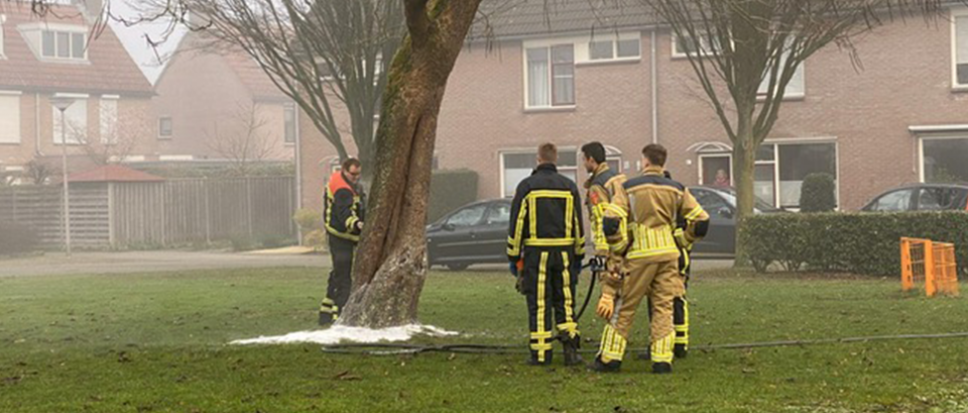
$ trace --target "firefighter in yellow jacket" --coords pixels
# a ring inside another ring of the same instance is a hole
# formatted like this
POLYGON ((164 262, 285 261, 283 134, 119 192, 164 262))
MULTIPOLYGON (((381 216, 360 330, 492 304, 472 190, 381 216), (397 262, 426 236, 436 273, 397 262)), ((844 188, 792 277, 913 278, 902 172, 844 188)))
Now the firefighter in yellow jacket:
POLYGON ((619 298, 603 290, 597 309, 598 315, 609 321, 604 330, 600 350, 592 368, 597 371, 612 372, 620 370, 635 314, 640 303, 647 297, 651 303, 651 357, 654 373, 671 373, 674 355, 673 300, 683 295, 683 284, 679 272, 679 252, 674 235, 678 217, 682 217, 687 222, 683 235, 691 243, 704 236, 708 230, 708 215, 682 184, 662 176, 668 152, 661 146, 654 143, 643 148, 644 175, 627 181, 613 199, 613 204, 626 215, 628 232, 620 235, 616 247, 624 251, 625 262, 619 298))
POLYGON ((591 142, 581 148, 584 158, 584 165, 590 177, 585 184, 587 193, 585 201, 589 212, 590 227, 595 249, 595 256, 592 260, 592 270, 598 274, 601 288, 610 294, 616 296, 621 285, 621 279, 615 276, 621 271, 623 256, 610 248, 609 237, 605 233, 606 226, 610 228, 613 244, 616 244, 616 235, 626 231, 617 227, 625 222, 615 218, 623 215, 622 211, 612 204, 612 199, 615 193, 620 190, 626 179, 625 175, 616 173, 609 168, 606 157, 606 150, 600 142, 591 142))
MULTIPOLYGON (((673 304, 673 321, 676 334, 674 345, 674 358, 687 358, 688 350, 690 326, 689 321, 689 305, 687 297, 688 289, 688 284, 691 274, 691 265, 692 261, 691 256, 694 243, 687 240, 685 236, 685 232, 687 228, 686 220, 682 217, 678 217, 674 236, 680 254, 679 263, 679 274, 683 283, 683 295, 675 298, 673 304)), ((672 179, 671 173, 665 171, 664 176, 669 179, 672 179)))
POLYGON ((333 268, 329 275, 327 293, 321 304, 319 312, 319 325, 327 325, 337 320, 340 312, 348 300, 352 285, 351 274, 355 249, 362 231, 365 217, 365 195, 359 183, 361 172, 361 164, 357 159, 351 158, 343 162, 341 169, 332 175, 326 188, 324 203, 324 223, 328 236, 328 243, 332 258, 333 268))
POLYGON ((557 328, 559 341, 563 344, 565 365, 574 365, 583 363, 578 354, 580 334, 575 316, 575 288, 584 256, 583 224, 578 187, 574 182, 557 172, 557 148, 551 143, 540 146, 538 153, 538 165, 532 174, 518 185, 512 204, 507 253, 512 274, 516 276, 518 289, 526 296, 529 316, 531 358, 527 361, 533 365, 549 365, 552 360, 552 344, 557 328))

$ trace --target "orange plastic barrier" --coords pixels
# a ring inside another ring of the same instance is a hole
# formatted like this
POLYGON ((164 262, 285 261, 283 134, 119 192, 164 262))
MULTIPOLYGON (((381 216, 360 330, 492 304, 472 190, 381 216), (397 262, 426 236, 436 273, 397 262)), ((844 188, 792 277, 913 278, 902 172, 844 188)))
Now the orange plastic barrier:
POLYGON ((939 293, 956 297, 959 293, 959 288, 954 244, 934 242, 927 239, 901 238, 902 291, 909 291, 922 284, 926 295, 932 297, 939 293))

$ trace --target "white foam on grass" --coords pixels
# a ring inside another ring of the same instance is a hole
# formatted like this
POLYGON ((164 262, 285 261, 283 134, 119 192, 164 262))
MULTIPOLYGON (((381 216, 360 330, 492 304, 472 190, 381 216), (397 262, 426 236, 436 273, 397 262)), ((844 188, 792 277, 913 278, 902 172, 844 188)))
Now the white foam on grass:
POLYGON ((295 332, 280 336, 261 336, 257 338, 233 341, 229 344, 238 345, 281 344, 312 343, 326 345, 332 345, 347 342, 368 344, 383 342, 394 342, 407 341, 415 335, 423 335, 437 337, 455 336, 460 333, 445 330, 437 327, 417 324, 374 330, 366 328, 342 326, 338 325, 322 330, 295 332))

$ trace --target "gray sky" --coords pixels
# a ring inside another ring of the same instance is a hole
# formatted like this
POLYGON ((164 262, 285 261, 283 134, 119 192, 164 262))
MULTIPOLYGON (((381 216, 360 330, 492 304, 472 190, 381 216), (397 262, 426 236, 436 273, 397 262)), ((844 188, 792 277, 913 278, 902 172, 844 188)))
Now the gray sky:
MULTIPOLYGON (((168 23, 159 22, 128 27, 120 23, 111 22, 111 26, 134 60, 141 68, 147 79, 154 84, 163 69, 166 58, 177 45, 179 40, 183 34, 184 29, 181 29, 155 50, 147 44, 145 37, 146 33, 154 39, 160 39, 168 23), (156 53, 163 58, 160 62, 156 53)), ((110 0, 112 13, 130 20, 138 17, 138 12, 128 3, 137 4, 140 0, 110 0)))

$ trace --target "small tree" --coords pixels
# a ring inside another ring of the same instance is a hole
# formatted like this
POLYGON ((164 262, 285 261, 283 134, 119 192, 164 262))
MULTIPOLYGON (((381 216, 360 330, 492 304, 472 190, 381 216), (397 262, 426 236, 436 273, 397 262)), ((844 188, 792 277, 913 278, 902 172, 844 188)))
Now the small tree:
POLYGON ((236 110, 224 118, 214 120, 212 128, 206 131, 206 145, 218 155, 229 162, 233 174, 239 176, 249 176, 252 166, 266 159, 276 150, 276 146, 270 134, 264 130, 267 123, 266 119, 260 116, 257 105, 240 105, 236 110))
POLYGON ((800 203, 801 212, 829 212, 835 210, 837 206, 836 195, 836 184, 833 176, 826 173, 815 173, 807 175, 803 182, 801 190, 800 203))

